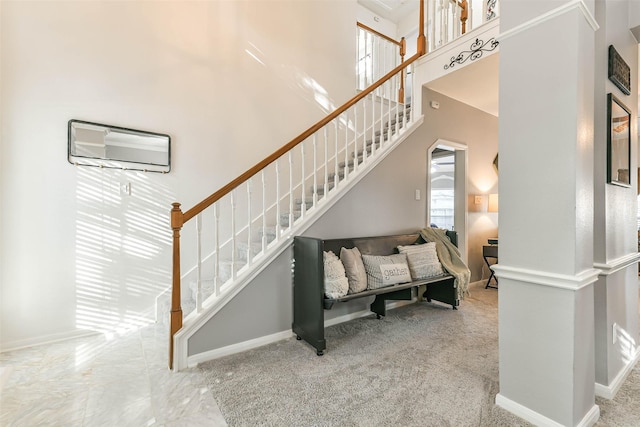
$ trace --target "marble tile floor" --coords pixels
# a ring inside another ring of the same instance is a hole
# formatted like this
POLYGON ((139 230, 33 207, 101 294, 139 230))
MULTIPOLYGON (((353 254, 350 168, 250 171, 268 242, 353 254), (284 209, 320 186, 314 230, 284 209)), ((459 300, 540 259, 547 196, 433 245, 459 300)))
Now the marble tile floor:
POLYGON ((81 426, 227 426, 220 411, 200 372, 196 369, 173 373, 167 368, 168 336, 167 326, 160 324, 145 327, 136 331, 114 336, 98 335, 63 342, 0 353, 0 427, 61 426, 68 427, 81 426))

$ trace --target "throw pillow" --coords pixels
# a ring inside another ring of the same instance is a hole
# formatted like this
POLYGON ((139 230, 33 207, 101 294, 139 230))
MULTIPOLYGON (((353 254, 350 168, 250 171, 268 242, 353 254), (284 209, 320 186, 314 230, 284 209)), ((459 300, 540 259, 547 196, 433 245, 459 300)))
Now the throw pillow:
POLYGON ((367 277, 361 255, 360 250, 356 247, 349 249, 342 247, 340 253, 340 260, 342 261, 348 280, 349 288, 348 293, 350 294, 362 292, 367 289, 367 277))
POLYGON ((348 282, 343 265, 339 258, 331 251, 327 252, 323 252, 324 268, 324 284, 325 294, 327 298, 334 299, 339 298, 347 294, 349 287, 348 282))
POLYGON ((399 246, 397 248, 400 253, 406 254, 412 279, 415 280, 425 279, 438 276, 443 275, 444 271, 442 265, 439 260, 437 255, 435 242, 415 245, 399 246))
POLYGON ((410 271, 407 262, 407 258, 405 254, 395 254, 387 256, 362 255, 363 262, 367 275, 368 289, 376 289, 399 283, 411 282, 411 278, 410 271))

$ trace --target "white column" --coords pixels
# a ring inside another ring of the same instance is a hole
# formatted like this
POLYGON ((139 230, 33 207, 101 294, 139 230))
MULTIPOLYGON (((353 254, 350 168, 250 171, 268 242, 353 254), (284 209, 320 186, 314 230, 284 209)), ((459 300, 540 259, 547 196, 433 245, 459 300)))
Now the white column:
POLYGON ((501 3, 499 148, 500 158, 500 231, 499 266, 495 267, 499 280, 499 313, 500 391, 496 398, 498 405, 537 425, 592 425, 599 416, 594 389, 594 302, 593 285, 599 272, 593 268, 593 132, 594 32, 597 26, 584 2, 568 1, 539 2, 507 0, 501 3))

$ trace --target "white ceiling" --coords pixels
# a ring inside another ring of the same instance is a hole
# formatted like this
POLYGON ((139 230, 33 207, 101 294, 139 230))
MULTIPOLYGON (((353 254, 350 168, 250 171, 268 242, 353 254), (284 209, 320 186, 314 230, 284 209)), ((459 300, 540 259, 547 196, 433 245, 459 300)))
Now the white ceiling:
POLYGON ((397 24, 404 18, 409 15, 416 12, 419 8, 419 2, 416 0, 358 0, 359 3, 381 17, 391 21, 397 24))

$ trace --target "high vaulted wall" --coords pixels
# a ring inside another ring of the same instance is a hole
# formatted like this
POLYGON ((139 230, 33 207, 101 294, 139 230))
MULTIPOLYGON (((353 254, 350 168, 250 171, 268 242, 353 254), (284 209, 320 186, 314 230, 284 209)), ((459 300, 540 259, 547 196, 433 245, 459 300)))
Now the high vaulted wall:
POLYGON ((154 321, 154 299, 170 285, 170 202, 180 201, 186 209, 239 175, 355 94, 354 80, 356 1, 199 1, 127 2, 13 1, 1 1, 1 76, 0 90, 1 120, 0 184, 2 208, 0 286, 0 348, 7 349, 75 336, 81 331, 121 331, 154 321), (67 123, 71 118, 170 134, 172 139, 172 170, 168 175, 73 166, 66 161, 67 123), (121 185, 131 183, 131 196, 120 193, 121 185))

